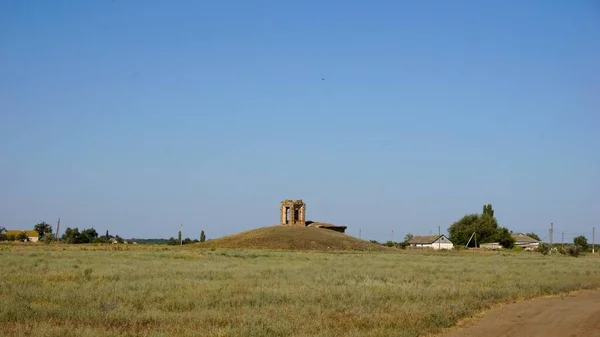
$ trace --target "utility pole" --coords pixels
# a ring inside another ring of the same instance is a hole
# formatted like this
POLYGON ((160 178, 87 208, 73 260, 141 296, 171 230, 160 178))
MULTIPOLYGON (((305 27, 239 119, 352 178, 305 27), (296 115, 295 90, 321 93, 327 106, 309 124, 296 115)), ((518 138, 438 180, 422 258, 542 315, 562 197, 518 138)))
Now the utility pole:
POLYGON ((180 237, 180 245, 182 245, 182 237, 183 239, 182 230, 182 224, 180 224, 180 232, 179 237, 180 235, 179 239, 180 237))
POLYGON ((595 227, 593 227, 592 243, 592 254, 595 254, 595 227))
POLYGON ((549 255, 550 254, 551 256, 553 245, 553 224, 552 222, 550 228, 549 233, 550 249, 549 255))
POLYGON ((391 230, 391 241, 394 242, 394 232, 395 231, 391 230))
POLYGON ((56 233, 56 241, 59 241, 59 234, 60 220, 60 216, 58 219, 56 233))
POLYGON ((442 249, 441 248, 441 233, 440 226, 438 226, 438 250, 442 249))
POLYGON ((361 239, 361 230, 359 227, 359 239, 361 239))

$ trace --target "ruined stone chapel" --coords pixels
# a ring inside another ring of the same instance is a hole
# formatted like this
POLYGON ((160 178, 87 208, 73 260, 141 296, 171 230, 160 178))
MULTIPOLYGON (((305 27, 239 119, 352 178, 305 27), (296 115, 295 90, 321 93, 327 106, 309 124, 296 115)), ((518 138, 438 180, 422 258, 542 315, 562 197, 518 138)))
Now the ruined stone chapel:
POLYGON ((306 205, 302 199, 296 200, 284 199, 280 205, 280 225, 287 226, 315 227, 333 230, 338 232, 345 233, 347 226, 341 226, 320 222, 306 221, 306 205))

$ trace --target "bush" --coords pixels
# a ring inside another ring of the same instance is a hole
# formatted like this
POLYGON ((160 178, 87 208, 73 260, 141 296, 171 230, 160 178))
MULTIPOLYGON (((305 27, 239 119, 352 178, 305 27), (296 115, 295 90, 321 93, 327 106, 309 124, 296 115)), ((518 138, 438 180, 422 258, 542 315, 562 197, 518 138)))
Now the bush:
POLYGON ((28 237, 26 233, 24 232, 25 231, 21 232, 16 236, 17 240, 22 241, 28 241, 28 237))
POLYGON ((42 240, 45 244, 49 244, 56 240, 56 239, 55 235, 51 233, 48 233, 43 236, 42 240))
POLYGON ((543 255, 547 255, 549 253, 550 249, 550 245, 547 243, 540 243, 536 251, 542 253, 543 255))
POLYGON ((566 251, 569 256, 578 257, 582 251, 583 250, 582 247, 581 247, 577 245, 571 245, 567 247, 566 251))

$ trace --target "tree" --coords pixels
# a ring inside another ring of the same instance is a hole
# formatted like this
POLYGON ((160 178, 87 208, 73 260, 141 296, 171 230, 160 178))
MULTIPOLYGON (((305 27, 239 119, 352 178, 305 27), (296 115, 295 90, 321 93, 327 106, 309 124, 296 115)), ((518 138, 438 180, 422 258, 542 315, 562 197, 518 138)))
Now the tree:
POLYGON ((27 241, 28 239, 28 237, 25 231, 22 231, 16 236, 17 240, 22 241, 27 241))
POLYGON ((409 233, 407 233, 404 238, 404 242, 407 242, 414 237, 413 234, 409 233))
POLYGON ((79 243, 80 239, 80 233, 78 228, 77 227, 73 228, 67 227, 64 233, 61 238, 62 241, 68 244, 74 244, 79 243))
POLYGON ((178 237, 177 241, 178 239, 178 244, 181 244, 182 242, 182 234, 181 229, 178 233, 178 237))
POLYGON ((38 232, 38 235, 40 239, 43 239, 44 236, 52 233, 52 226, 44 222, 40 222, 42 223, 39 223, 34 226, 34 230, 38 232))
POLYGON ((494 211, 491 204, 488 204, 483 206, 483 210, 482 214, 484 215, 488 215, 492 217, 494 217, 494 211))
MULTIPOLYGON (((456 245, 463 246, 467 244, 473 233, 477 231, 477 229, 480 216, 477 214, 467 214, 459 220, 455 222, 448 228, 448 232, 450 236, 450 240, 456 245)), ((477 235, 478 241, 481 237, 478 232, 477 235)))
POLYGON ((456 245, 461 246, 466 245, 473 234, 475 233, 477 244, 481 243, 498 242, 505 248, 510 248, 514 246, 514 240, 509 230, 505 228, 500 228, 494 215, 494 211, 491 204, 483 205, 483 210, 482 214, 468 214, 464 216, 458 221, 454 223, 447 229, 450 236, 450 240, 456 245))
POLYGON ((168 240, 167 244, 170 245, 178 245, 179 243, 174 237, 170 237, 168 240))
POLYGON ((204 231, 202 229, 200 236, 200 242, 205 242, 206 238, 204 231))
POLYGON ((109 234, 109 233, 108 229, 107 231, 106 229, 106 234, 105 237, 107 241, 110 237, 109 234))
POLYGON ((536 234, 532 232, 528 233, 526 233, 526 236, 530 236, 529 237, 534 239, 538 241, 541 241, 541 238, 536 234))
POLYGON ((98 239, 98 234, 96 230, 93 228, 89 228, 91 229, 85 229, 81 231, 80 235, 80 239, 78 243, 89 243, 93 242, 97 237, 98 239))
POLYGON ((0 241, 4 241, 7 240, 6 229, 5 227, 1 226, 0 227, 0 241))
POLYGON ((575 245, 580 247, 583 251, 587 250, 589 245, 586 237, 582 235, 574 238, 574 243, 575 245))
POLYGON ((497 241, 501 246, 505 248, 510 249, 514 248, 515 244, 515 240, 510 232, 507 228, 503 227, 499 228, 496 234, 494 242, 495 241, 497 241))

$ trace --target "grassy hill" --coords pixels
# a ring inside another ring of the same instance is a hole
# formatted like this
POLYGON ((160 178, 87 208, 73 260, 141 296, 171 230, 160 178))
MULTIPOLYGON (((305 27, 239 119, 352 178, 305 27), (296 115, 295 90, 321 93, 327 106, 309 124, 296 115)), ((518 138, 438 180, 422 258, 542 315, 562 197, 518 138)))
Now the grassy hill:
POLYGON ((202 247, 231 248, 256 249, 274 249, 297 250, 342 250, 365 251, 381 251, 388 250, 388 248, 330 230, 319 228, 283 226, 271 226, 243 232, 216 239, 209 240, 195 245, 202 247))

